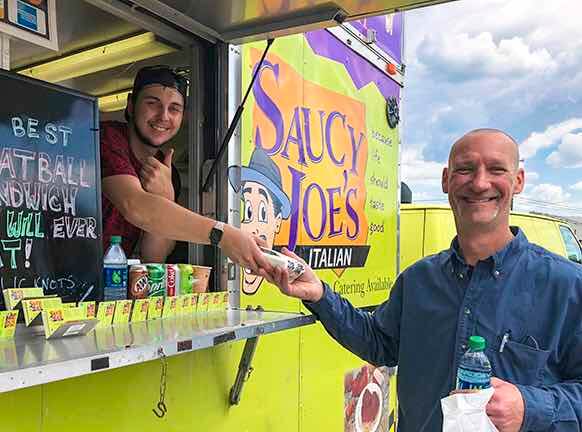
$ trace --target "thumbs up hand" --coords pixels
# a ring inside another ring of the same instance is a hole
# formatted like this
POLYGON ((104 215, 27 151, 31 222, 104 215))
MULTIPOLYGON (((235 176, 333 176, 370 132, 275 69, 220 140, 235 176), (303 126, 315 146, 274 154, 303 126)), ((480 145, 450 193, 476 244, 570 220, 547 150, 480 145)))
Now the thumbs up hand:
POLYGON ((162 161, 152 156, 148 157, 144 163, 140 172, 139 175, 142 186, 146 191, 163 197, 170 200, 175 201, 174 190, 172 183, 172 160, 174 152, 174 149, 169 149, 165 151, 162 161))

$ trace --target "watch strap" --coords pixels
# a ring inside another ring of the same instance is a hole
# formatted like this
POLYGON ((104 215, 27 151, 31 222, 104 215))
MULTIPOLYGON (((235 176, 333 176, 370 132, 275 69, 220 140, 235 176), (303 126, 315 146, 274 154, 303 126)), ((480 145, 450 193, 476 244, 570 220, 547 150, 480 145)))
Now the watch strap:
POLYGON ((222 222, 218 221, 211 230, 209 234, 209 236, 210 244, 214 246, 218 246, 222 238, 224 232, 224 228, 225 224, 222 222))

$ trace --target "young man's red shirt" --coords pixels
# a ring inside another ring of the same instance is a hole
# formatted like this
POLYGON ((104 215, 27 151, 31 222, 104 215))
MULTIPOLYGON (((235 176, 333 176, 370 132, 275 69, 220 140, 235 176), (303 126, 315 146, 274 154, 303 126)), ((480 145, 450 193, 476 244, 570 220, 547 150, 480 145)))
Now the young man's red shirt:
MULTIPOLYGON (((129 145, 128 124, 112 121, 100 123, 101 172, 102 179, 117 175, 129 175, 138 178, 142 165, 134 154, 129 145)), ((127 256, 131 256, 142 233, 141 229, 130 224, 116 207, 102 194, 103 247, 105 251, 109 245, 111 236, 116 235, 122 236, 122 246, 127 256)), ((181 185, 177 169, 172 165, 172 181, 175 193, 175 200, 179 196, 181 185)), ((156 157, 162 161, 163 155, 159 151, 156 157)))

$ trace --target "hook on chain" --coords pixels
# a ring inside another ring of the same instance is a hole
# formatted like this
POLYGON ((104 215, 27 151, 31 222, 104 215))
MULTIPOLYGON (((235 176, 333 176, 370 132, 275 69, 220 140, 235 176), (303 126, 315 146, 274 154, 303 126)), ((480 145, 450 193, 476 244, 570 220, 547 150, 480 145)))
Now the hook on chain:
POLYGON ((167 409, 165 404, 163 401, 159 401, 157 405, 157 408, 159 411, 160 412, 156 411, 156 408, 153 408, 152 411, 158 418, 160 418, 164 417, 167 412, 167 409))
POLYGON ((157 410, 153 407, 152 412, 159 418, 163 418, 167 412, 167 407, 165 403, 166 380, 167 378, 167 358, 164 351, 162 347, 160 347, 157 352, 162 364, 161 370, 160 383, 160 398, 157 404, 157 410))

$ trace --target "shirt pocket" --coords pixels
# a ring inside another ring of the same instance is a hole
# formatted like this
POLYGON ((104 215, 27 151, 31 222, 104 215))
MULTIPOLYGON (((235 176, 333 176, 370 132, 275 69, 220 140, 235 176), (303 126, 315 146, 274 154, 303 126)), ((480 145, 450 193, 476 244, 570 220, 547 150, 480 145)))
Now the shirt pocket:
POLYGON ((502 352, 492 349, 488 352, 489 359, 492 365, 492 371, 493 375, 499 378, 510 382, 514 384, 529 385, 540 385, 543 381, 543 372, 546 366, 550 352, 519 343, 509 340, 505 344, 502 352))

